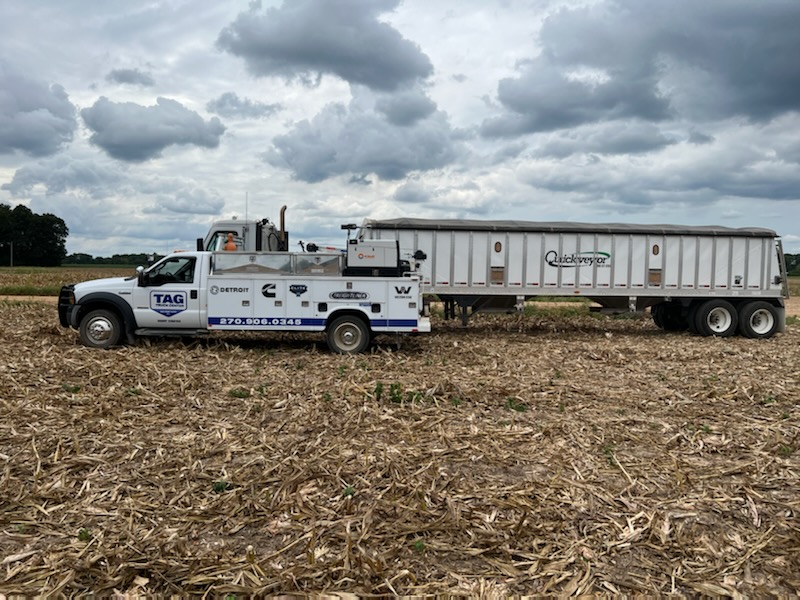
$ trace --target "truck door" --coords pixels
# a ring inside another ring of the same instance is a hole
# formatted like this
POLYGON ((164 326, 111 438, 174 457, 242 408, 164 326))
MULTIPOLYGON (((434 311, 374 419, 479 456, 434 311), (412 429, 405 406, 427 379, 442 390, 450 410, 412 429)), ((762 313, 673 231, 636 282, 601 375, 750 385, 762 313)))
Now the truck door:
POLYGON ((197 266, 198 259, 194 256, 172 256, 163 260, 141 275, 139 283, 133 290, 133 308, 138 328, 156 328, 187 329, 203 327, 200 317, 201 300, 199 296, 201 271, 197 266))

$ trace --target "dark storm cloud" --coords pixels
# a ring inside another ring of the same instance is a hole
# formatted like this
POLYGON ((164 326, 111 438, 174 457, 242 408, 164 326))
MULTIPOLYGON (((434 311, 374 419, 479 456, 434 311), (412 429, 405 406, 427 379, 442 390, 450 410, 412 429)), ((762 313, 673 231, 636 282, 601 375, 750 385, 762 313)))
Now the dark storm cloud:
POLYGON ((106 75, 106 81, 122 84, 138 85, 146 87, 151 87, 155 85, 155 82, 153 78, 150 74, 141 72, 137 69, 114 69, 106 75))
POLYGON ((363 107, 356 100, 347 107, 341 104, 330 104, 310 121, 306 120, 295 124, 291 132, 273 139, 274 149, 263 156, 272 165, 287 167, 292 170, 295 178, 309 182, 318 182, 337 175, 374 173, 383 179, 394 180, 405 177, 409 172, 429 170, 447 165, 456 158, 456 144, 453 139, 453 133, 443 113, 437 112, 411 126, 397 127, 388 122, 382 115, 363 107))
POLYGON ((800 17, 800 4, 794 0, 768 0, 756 3, 743 0, 673 0, 669 2, 633 0, 619 0, 571 10, 563 10, 546 19, 541 32, 542 54, 521 66, 519 76, 499 81, 498 98, 506 112, 483 122, 482 134, 489 137, 510 136, 561 129, 596 122, 631 119, 655 122, 675 118, 717 120, 739 115, 761 121, 800 108, 800 38, 796 33, 800 17))
POLYGON ((251 100, 246 98, 240 98, 233 92, 225 92, 218 98, 207 103, 206 108, 209 112, 214 113, 227 118, 247 118, 254 119, 265 118, 273 115, 282 110, 283 106, 278 103, 268 104, 251 100))
POLYGON ((376 90, 392 90, 428 77, 434 71, 430 61, 417 45, 406 39, 393 27, 378 20, 378 16, 399 6, 400 0, 286 0, 282 6, 261 12, 260 3, 255 3, 220 33, 217 43, 220 48, 244 59, 250 72, 257 76, 276 76, 313 82, 323 74, 334 74, 351 83, 361 84, 376 90))
POLYGON ((93 132, 90 141, 104 150, 114 158, 126 161, 139 162, 158 157, 165 148, 172 145, 195 145, 210 148, 217 147, 225 128, 216 117, 206 122, 195 112, 191 111, 175 100, 158 97, 157 105, 147 107, 132 103, 115 103, 102 96, 94 105, 81 111, 84 122, 93 132))
POLYGON ((55 84, 49 86, 43 82, 28 78, 0 60, 0 155, 20 151, 32 156, 45 156, 59 151, 63 145, 71 141, 77 125, 76 109, 61 86, 55 84))
POLYGON ((380 99, 376 102, 376 110, 384 114, 390 123, 399 126, 409 126, 426 117, 433 113, 436 109, 436 104, 422 93, 414 91, 394 94, 380 99))

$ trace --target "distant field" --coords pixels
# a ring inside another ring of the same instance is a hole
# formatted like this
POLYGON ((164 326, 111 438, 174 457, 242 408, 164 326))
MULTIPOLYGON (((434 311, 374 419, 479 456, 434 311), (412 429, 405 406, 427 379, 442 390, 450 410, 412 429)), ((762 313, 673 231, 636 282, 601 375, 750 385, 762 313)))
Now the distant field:
POLYGON ((793 277, 789 277, 789 282, 790 296, 795 297, 800 296, 800 276, 795 276, 793 277))
POLYGON ((94 279, 123 276, 128 276, 136 272, 133 266, 104 266, 92 265, 84 267, 77 266, 46 268, 42 267, 6 267, 0 268, 0 295, 57 296, 61 287, 68 284, 94 279))

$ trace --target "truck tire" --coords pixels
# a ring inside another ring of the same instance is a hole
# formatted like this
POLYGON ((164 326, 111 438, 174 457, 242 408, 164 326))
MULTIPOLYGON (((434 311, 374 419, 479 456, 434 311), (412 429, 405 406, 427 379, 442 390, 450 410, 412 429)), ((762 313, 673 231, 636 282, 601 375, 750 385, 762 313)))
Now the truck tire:
POLYGON ((331 351, 342 354, 354 354, 362 352, 366 349, 370 341, 370 331, 364 320, 358 317, 348 315, 340 317, 334 319, 327 328, 327 343, 331 351))
POLYGON ((752 301, 743 304, 740 308, 739 317, 739 330, 742 335, 749 338, 760 339, 771 337, 777 330, 778 326, 778 316, 776 308, 772 305, 763 301, 752 301))
POLYGON ((110 348, 118 344, 122 334, 122 327, 120 319, 116 313, 110 310, 104 309, 100 309, 89 312, 80 322, 79 335, 82 343, 88 347, 101 348, 110 348))
POLYGON ((695 326, 697 333, 703 336, 707 336, 730 337, 736 333, 738 324, 738 313, 732 304, 726 300, 718 299, 712 299, 703 303, 697 308, 695 316, 695 326))

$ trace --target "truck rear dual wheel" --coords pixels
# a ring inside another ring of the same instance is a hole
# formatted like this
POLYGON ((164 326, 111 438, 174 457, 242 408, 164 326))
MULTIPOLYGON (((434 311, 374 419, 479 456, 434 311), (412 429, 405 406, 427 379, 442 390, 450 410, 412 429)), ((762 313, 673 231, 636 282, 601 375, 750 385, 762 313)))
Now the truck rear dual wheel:
POLYGON ((717 299, 711 299, 699 305, 694 312, 694 327, 697 333, 704 336, 730 337, 736 333, 739 319, 737 311, 731 303, 725 300, 717 299))
POLYGON ((353 316, 343 316, 334 319, 327 328, 327 343, 331 351, 342 354, 354 354, 362 352, 366 349, 370 342, 370 330, 363 319, 353 316))
POLYGON ((101 348, 108 348, 118 345, 122 332, 121 319, 112 311, 104 309, 90 311, 81 321, 79 329, 79 335, 82 343, 88 347, 101 348))
POLYGON ((739 317, 739 330, 742 335, 749 338, 760 339, 771 337, 777 330, 779 325, 778 314, 776 307, 764 301, 754 301, 743 304, 740 308, 739 317))

